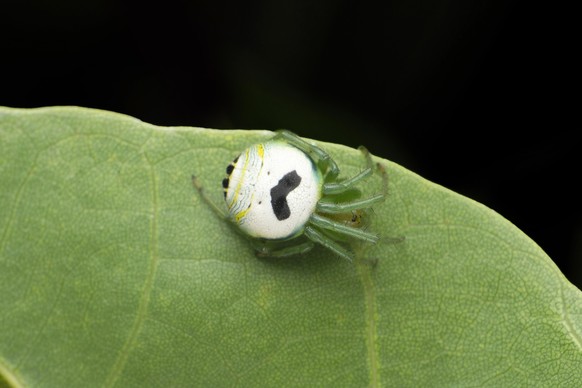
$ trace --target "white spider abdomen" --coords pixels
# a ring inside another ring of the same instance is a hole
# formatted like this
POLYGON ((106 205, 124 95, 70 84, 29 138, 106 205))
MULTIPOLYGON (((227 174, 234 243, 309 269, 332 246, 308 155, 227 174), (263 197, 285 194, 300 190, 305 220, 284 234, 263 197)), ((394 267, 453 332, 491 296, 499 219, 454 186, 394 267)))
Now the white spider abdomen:
POLYGON ((245 233, 253 237, 269 239, 283 239, 295 236, 301 231, 315 209, 317 203, 321 197, 322 177, 311 158, 299 149, 280 141, 272 141, 255 145, 245 150, 227 169, 228 176, 223 182, 225 197, 230 217, 245 233))

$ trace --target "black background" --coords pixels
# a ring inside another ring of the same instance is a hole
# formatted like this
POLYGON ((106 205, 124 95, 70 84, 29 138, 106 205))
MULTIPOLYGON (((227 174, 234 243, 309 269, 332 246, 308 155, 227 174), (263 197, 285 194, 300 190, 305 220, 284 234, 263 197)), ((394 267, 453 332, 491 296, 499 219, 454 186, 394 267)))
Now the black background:
POLYGON ((31 1, 9 0, 2 5, 0 28, 2 47, 0 54, 0 105, 16 107, 80 105, 125 113, 154 124, 200 126, 216 128, 290 129, 301 135, 352 146, 365 144, 373 153, 399 163, 429 179, 483 203, 501 213, 537 242, 577 286, 582 287, 582 214, 580 181, 580 62, 576 60, 580 50, 579 14, 560 5, 512 0, 401 0, 367 3, 348 1, 232 1, 124 2, 112 0, 31 1))

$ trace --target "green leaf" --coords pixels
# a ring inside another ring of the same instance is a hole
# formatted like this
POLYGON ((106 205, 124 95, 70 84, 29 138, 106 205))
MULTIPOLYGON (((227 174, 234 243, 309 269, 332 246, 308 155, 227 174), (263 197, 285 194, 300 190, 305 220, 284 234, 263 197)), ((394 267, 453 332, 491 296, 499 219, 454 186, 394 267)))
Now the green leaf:
MULTIPOLYGON (((386 203, 375 208, 372 229, 386 238, 360 255, 377 259, 376 267, 363 260, 351 264, 318 247, 305 256, 274 260, 256 259, 248 242, 214 214, 192 187, 190 175, 197 174, 210 196, 220 203, 224 168, 244 147, 273 135, 265 131, 220 131, 196 128, 160 128, 120 114, 78 108, 52 108, 25 110, 2 108, 0 114, 0 382, 15 386, 318 386, 323 385, 370 386, 577 386, 582 380, 582 293, 568 282, 542 250, 524 234, 492 210, 430 182, 385 159, 391 185, 386 203), (405 237, 404 242, 392 243, 389 237, 405 237)), ((359 151, 332 144, 322 144, 333 156, 346 176, 357 172, 364 164, 359 151)), ((378 192, 381 180, 374 176, 365 187, 368 194, 378 192)))

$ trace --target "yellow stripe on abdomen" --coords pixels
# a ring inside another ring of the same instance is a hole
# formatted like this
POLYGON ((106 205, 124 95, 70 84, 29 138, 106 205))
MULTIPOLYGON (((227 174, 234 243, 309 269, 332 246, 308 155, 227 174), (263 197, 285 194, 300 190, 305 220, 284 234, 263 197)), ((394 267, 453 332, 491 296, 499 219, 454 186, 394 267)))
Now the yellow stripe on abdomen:
MULTIPOLYGON (((247 170, 249 162, 251 149, 250 148, 246 150, 245 155, 244 165, 242 168, 241 175, 239 179, 238 183, 233 194, 232 200, 228 205, 229 210, 231 209, 233 205, 237 202, 238 198, 247 170)), ((240 163, 240 158, 238 162, 240 163)))

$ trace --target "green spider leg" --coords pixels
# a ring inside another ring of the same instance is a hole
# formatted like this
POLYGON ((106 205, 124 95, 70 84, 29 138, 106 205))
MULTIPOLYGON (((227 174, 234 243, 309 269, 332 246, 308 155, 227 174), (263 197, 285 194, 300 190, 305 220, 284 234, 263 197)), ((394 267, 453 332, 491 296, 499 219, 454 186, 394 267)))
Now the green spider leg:
POLYGON ((297 241, 291 241, 285 246, 286 242, 252 239, 252 245, 255 250, 256 257, 273 257, 278 258, 285 257, 307 253, 314 247, 315 243, 311 240, 297 241))
POLYGON ((309 143, 293 133, 286 130, 281 130, 277 132, 277 137, 281 138, 310 156, 317 161, 317 165, 322 167, 325 172, 325 180, 332 179, 338 176, 340 171, 338 166, 328 153, 314 144, 309 143))
POLYGON ((216 214, 220 218, 225 219, 223 220, 228 220, 228 216, 224 209, 215 203, 206 193, 204 188, 196 176, 192 174, 192 183, 196 190, 198 191, 200 196, 206 203, 216 214))
POLYGON ((337 254, 337 255, 346 259, 349 261, 353 261, 355 256, 352 252, 345 248, 341 245, 337 243, 331 238, 315 228, 308 225, 305 228, 304 232, 307 237, 313 241, 319 244, 337 254))
MULTIPOLYGON (((340 215, 369 208, 385 200, 388 188, 388 179, 386 170, 382 164, 377 163, 376 168, 382 177, 382 193, 363 199, 343 202, 319 201, 316 206, 316 212, 312 214, 305 229, 305 233, 309 238, 350 261, 354 260, 355 254, 337 242, 338 238, 346 238, 374 244, 379 240, 378 236, 358 227, 333 219, 333 215, 340 215), (327 213, 331 218, 325 217, 327 213)), ((359 147, 366 160, 366 168, 354 176, 339 182, 326 183, 323 188, 324 198, 326 194, 337 198, 350 190, 354 190, 355 185, 372 175, 374 171, 374 164, 370 154, 365 147, 359 147)))
POLYGON ((310 216, 309 223, 312 225, 320 229, 328 230, 364 241, 371 243, 376 243, 379 239, 377 235, 367 232, 361 229, 346 225, 344 223, 332 220, 314 213, 310 216))
MULTIPOLYGON (((316 211, 322 213, 335 214, 339 214, 361 209, 369 208, 384 201, 388 190, 388 177, 383 164, 377 163, 376 167, 382 177, 383 184, 381 193, 368 198, 344 202, 319 201, 316 206, 316 211)), ((369 152, 364 146, 358 147, 366 159, 367 167, 358 174, 353 177, 337 183, 332 183, 324 184, 323 192, 325 198, 325 194, 341 194, 351 189, 358 183, 364 179, 368 178, 373 172, 374 165, 369 152)))
POLYGON ((373 162, 371 156, 369 152, 364 146, 357 147, 362 153, 366 160, 366 168, 356 175, 351 178, 346 179, 340 182, 335 182, 325 183, 323 186, 323 194, 328 195, 341 193, 355 186, 356 184, 370 176, 373 172, 373 162))
POLYGON ((382 202, 386 199, 384 194, 378 194, 374 196, 369 198, 344 203, 326 202, 321 201, 317 203, 316 207, 316 211, 323 213, 340 214, 359 209, 368 208, 372 207, 372 206, 382 202))

